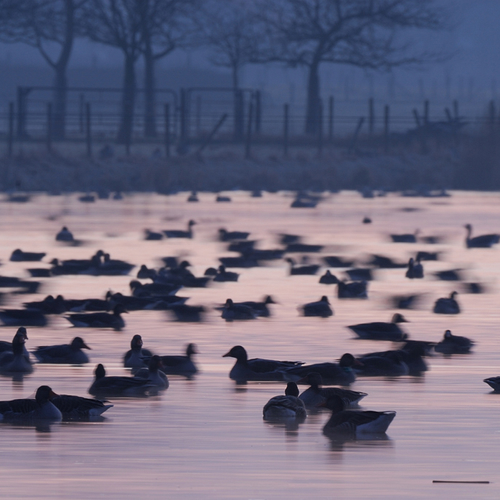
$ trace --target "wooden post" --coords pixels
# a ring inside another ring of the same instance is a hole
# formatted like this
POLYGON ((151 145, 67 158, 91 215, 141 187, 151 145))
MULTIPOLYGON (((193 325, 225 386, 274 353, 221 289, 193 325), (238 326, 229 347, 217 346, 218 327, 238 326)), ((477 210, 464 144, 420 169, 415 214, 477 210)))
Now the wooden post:
POLYGON ((373 98, 370 98, 369 101, 369 134, 373 136, 374 128, 374 123, 375 119, 374 114, 374 102, 373 98))
POLYGON ((164 105, 165 134, 165 147, 166 157, 169 158, 170 156, 171 139, 170 128, 170 107, 168 103, 164 105))
POLYGON ((47 109, 46 126, 47 130, 46 139, 47 151, 50 153, 52 149, 52 103, 50 102, 48 103, 47 104, 47 109))
POLYGON ((289 104, 285 102, 284 107, 284 118, 283 139, 283 147, 284 157, 288 157, 288 149, 289 127, 289 104))
POLYGON ((8 121, 9 119, 8 138, 8 156, 11 157, 13 152, 14 130, 14 104, 13 102, 9 102, 9 114, 8 121))
POLYGON ((390 114, 390 110, 389 105, 385 105, 384 110, 384 149, 385 153, 388 153, 389 149, 389 128, 390 114))
POLYGON ((328 137, 329 143, 333 143, 334 127, 334 97, 330 95, 329 99, 328 118, 328 137))
POLYGON ((429 100, 425 100, 424 103, 424 124, 428 124, 429 122, 429 100))
POLYGON ((204 142, 198 149, 196 152, 196 155, 200 161, 201 159, 201 153, 204 149, 211 141, 214 136, 218 130, 222 125, 227 118, 229 114, 225 113, 221 117, 204 142))
POLYGON ((249 108, 247 120, 247 129, 245 145, 245 158, 250 160, 251 156, 251 147, 253 116, 253 95, 251 95, 249 102, 249 108))
POLYGON ((182 88, 180 91, 180 107, 179 111, 180 117, 180 135, 178 149, 179 153, 183 154, 187 152, 188 144, 188 131, 187 120, 188 122, 187 113, 187 101, 186 90, 182 88))
POLYGON ((364 122, 365 118, 366 117, 360 117, 358 120, 357 124, 349 149, 350 152, 353 152, 355 150, 358 137, 364 122))
POLYGON ((91 122, 91 105, 88 101, 85 106, 85 111, 86 111, 85 115, 86 135, 86 139, 87 155, 89 158, 92 157, 92 145, 91 122))
POLYGON ((262 116, 262 112, 261 93, 258 89, 255 93, 255 130, 256 134, 260 134, 261 130, 262 116))
POLYGON ((85 103, 84 101, 85 97, 83 93, 80 93, 79 98, 79 126, 80 134, 84 134, 85 108, 85 103))
POLYGON ((318 130, 317 141, 318 157, 321 157, 323 148, 323 104, 321 99, 318 104, 318 130))

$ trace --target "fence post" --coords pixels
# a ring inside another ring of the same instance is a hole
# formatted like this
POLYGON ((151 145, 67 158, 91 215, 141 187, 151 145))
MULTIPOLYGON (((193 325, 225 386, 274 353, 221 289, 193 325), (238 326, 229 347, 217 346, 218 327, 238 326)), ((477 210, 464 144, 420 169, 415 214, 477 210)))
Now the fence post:
POLYGON ((11 157, 13 152, 14 130, 14 104, 13 102, 9 102, 9 114, 8 121, 9 119, 8 138, 8 156, 11 157))
POLYGON ((29 88, 18 86, 17 89, 17 111, 18 115, 17 124, 17 138, 23 140, 26 136, 26 98, 29 93, 31 89, 29 88))
POLYGON ((46 130, 47 129, 46 139, 47 151, 50 153, 52 149, 52 104, 50 101, 47 105, 46 130))
POLYGON ((318 105, 318 132, 317 141, 318 157, 322 156, 323 144, 323 103, 321 99, 320 98, 318 105))
POLYGON ((384 149, 385 153, 388 153, 389 149, 389 128, 390 114, 390 110, 389 105, 385 105, 384 110, 384 149))
POLYGON ((251 144, 252 134, 253 112, 253 95, 251 95, 249 102, 249 108, 247 122, 247 129, 245 149, 245 158, 250 160, 251 156, 251 144))
POLYGON ((328 139, 331 144, 333 142, 334 126, 334 97, 330 95, 329 100, 329 104, 328 125, 328 139))
POLYGON ((87 155, 90 159, 92 156, 92 145, 91 122, 91 105, 88 101, 85 106, 85 112, 86 110, 85 117, 86 139, 87 155))
POLYGON ((373 98, 369 98, 368 106, 369 108, 369 134, 372 135, 374 131, 374 123, 375 119, 374 114, 374 100, 373 98))
POLYGON ((353 136, 351 142, 349 149, 349 152, 354 152, 356 148, 357 140, 362 127, 365 119, 365 117, 360 117, 358 120, 356 128, 353 136))
POLYGON ((235 89, 234 94, 234 120, 233 141, 237 142, 242 140, 244 136, 244 95, 242 89, 235 89))
POLYGON ((288 149, 289 127, 289 104, 285 102, 284 107, 284 119, 283 140, 283 148, 284 156, 287 157, 288 155, 288 149))
POLYGON ((180 107, 179 111, 180 115, 180 136, 179 140, 178 149, 179 154, 185 154, 188 149, 188 128, 187 123, 188 119, 187 114, 187 102, 186 89, 182 88, 180 91, 180 107))
POLYGON ((258 91, 255 91, 255 130, 256 134, 260 134, 261 130, 262 116, 261 98, 261 94, 260 90, 256 90, 258 91))
POLYGON ((168 103, 166 103, 164 107, 165 130, 165 145, 166 157, 169 158, 170 156, 171 134, 170 136, 170 107, 168 103))

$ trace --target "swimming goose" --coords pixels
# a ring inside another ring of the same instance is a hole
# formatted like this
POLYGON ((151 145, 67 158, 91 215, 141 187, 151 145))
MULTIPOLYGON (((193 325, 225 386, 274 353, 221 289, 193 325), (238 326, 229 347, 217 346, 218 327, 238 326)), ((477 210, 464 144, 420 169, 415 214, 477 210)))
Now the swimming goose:
POLYGON ((408 268, 406 272, 405 277, 411 279, 422 279, 424 276, 424 272, 423 267, 419 260, 417 258, 416 262, 413 258, 410 258, 408 264, 408 268))
POLYGON ((407 375, 409 374, 409 368, 404 359, 404 354, 396 349, 395 351, 386 351, 382 353, 372 353, 359 357, 360 365, 354 368, 357 375, 367 377, 374 376, 395 377, 407 375))
POLYGON ((248 359, 247 352, 243 347, 238 345, 234 347, 222 357, 231 357, 236 358, 236 362, 230 372, 229 377, 239 383, 244 383, 248 381, 283 381, 283 373, 277 370, 298 366, 304 363, 293 361, 280 361, 260 358, 248 359))
POLYGON ((176 320, 180 322, 199 322, 203 321, 203 315, 206 310, 204 306, 198 305, 193 305, 180 304, 176 305, 172 305, 167 309, 172 312, 176 320))
POLYGON ((327 362, 284 368, 280 368, 284 381, 293 381, 298 382, 302 380, 310 373, 315 372, 320 374, 325 385, 349 385, 355 381, 356 377, 352 367, 360 362, 350 353, 343 354, 338 363, 327 362))
POLYGON ((248 237, 250 233, 249 232, 237 231, 228 231, 224 228, 220 228, 218 231, 219 235, 219 241, 224 242, 238 240, 246 240, 248 237))
POLYGON ((325 274, 324 275, 320 277, 319 283, 324 284, 337 284, 339 281, 337 277, 330 272, 330 270, 326 270, 325 274))
POLYGON ((435 351, 444 354, 465 354, 469 353, 471 348, 474 346, 474 342, 466 337, 453 335, 450 330, 446 330, 443 339, 434 347, 435 351))
POLYGON ((161 357, 157 355, 153 355, 149 361, 147 368, 142 368, 134 374, 134 378, 144 379, 148 380, 157 390, 165 390, 169 387, 169 383, 168 379, 166 375, 163 371, 163 365, 161 357))
POLYGON ((141 335, 137 334, 132 337, 130 344, 131 349, 124 354, 123 359, 124 366, 128 368, 133 368, 137 369, 140 368, 147 367, 149 359, 154 355, 150 350, 143 348, 143 341, 141 335))
POLYGON ((46 254, 47 253, 41 252, 25 252, 20 249, 15 249, 12 253, 10 257, 10 261, 17 262, 28 261, 32 262, 37 261, 41 261, 46 254))
POLYGON ((316 372, 311 372, 298 382, 305 382, 311 386, 302 392, 299 397, 304 403, 307 408, 316 408, 327 400, 332 394, 341 397, 347 407, 356 407, 360 400, 364 398, 367 394, 363 392, 354 391, 335 387, 330 387, 326 388, 322 387, 323 381, 322 376, 316 372))
POLYGON ((500 235, 496 234, 487 234, 474 237, 471 237, 472 232, 472 228, 471 224, 466 224, 464 227, 466 228, 467 234, 465 242, 467 248, 490 248, 495 244, 499 243, 500 239, 500 235))
POLYGON ((357 334, 359 338, 366 339, 377 340, 400 341, 404 340, 409 336, 399 328, 398 323, 407 322, 407 321, 401 314, 397 313, 393 315, 390 323, 381 322, 363 323, 364 324, 351 325, 347 327, 357 334))
MULTIPOLYGON (((19 327, 14 336, 12 341, 0 341, 0 354, 3 354, 5 352, 12 352, 13 348, 12 345, 17 336, 19 335, 23 337, 25 341, 28 340, 27 332, 25 327, 19 327)), ((29 354, 25 346, 24 348, 24 353, 29 359, 29 354)))
POLYGON ((45 314, 60 314, 67 311, 65 301, 62 295, 58 295, 55 299, 52 295, 47 295, 43 300, 39 301, 24 302, 23 306, 28 309, 37 310, 45 314))
POLYGON ((12 341, 12 350, 3 352, 0 356, 0 372, 5 374, 20 373, 28 374, 33 372, 33 367, 30 359, 25 347, 25 342, 27 338, 26 330, 23 328, 19 328, 12 341))
POLYGON ((127 312, 122 304, 117 304, 114 309, 112 314, 103 312, 90 313, 86 314, 71 314, 64 317, 76 327, 107 328, 112 328, 116 330, 120 330, 126 326, 121 314, 127 312))
POLYGON ((340 436, 352 438, 365 434, 381 434, 385 433, 396 415, 396 411, 386 411, 382 412, 374 411, 345 411, 345 405, 341 398, 337 396, 331 396, 323 405, 332 410, 332 415, 323 428, 323 434, 331 437, 340 436))
POLYGON ((416 243, 419 230, 417 230, 412 234, 408 233, 402 234, 391 234, 390 236, 392 241, 398 243, 416 243))
POLYGON ((291 418, 301 420, 305 419, 307 415, 306 409, 303 401, 298 398, 299 392, 297 385, 293 382, 289 382, 285 390, 285 395, 276 396, 270 399, 263 408, 263 416, 264 420, 272 420, 287 419, 291 418))
POLYGON ((258 318, 255 312, 251 307, 245 305, 239 304, 234 303, 232 299, 228 298, 226 302, 222 311, 221 317, 227 321, 240 320, 250 320, 258 318))
POLYGON ((57 242, 58 241, 69 242, 73 242, 74 240, 73 234, 70 232, 66 226, 63 226, 61 230, 57 233, 55 238, 57 242))
POLYGON ((373 277, 371 269, 367 268, 353 268, 351 269, 347 269, 345 272, 351 281, 369 281, 373 280, 373 277))
POLYGON ((105 404, 108 402, 72 395, 57 395, 52 397, 50 401, 60 410, 63 420, 79 420, 90 419, 93 417, 98 417, 103 413, 115 405, 109 404, 105 404))
POLYGON ((319 265, 315 264, 306 264, 297 266, 294 260, 290 258, 284 259, 290 264, 289 271, 289 275, 313 275, 317 273, 320 267, 319 265))
POLYGON ((122 376, 106 376, 105 368, 102 364, 98 364, 94 372, 95 378, 88 391, 92 395, 100 397, 122 397, 136 396, 134 397, 147 396, 152 391, 156 391, 156 387, 147 379, 122 376))
POLYGON ((196 191, 191 191, 191 192, 187 199, 187 202, 199 202, 199 199, 196 191))
POLYGON ((197 223, 193 220, 189 220, 187 227, 187 230, 163 230, 163 233, 169 238, 192 238, 193 236, 192 226, 196 224, 197 223))
POLYGON ((333 315, 333 311, 328 300, 327 296, 322 296, 320 300, 313 302, 305 304, 298 309, 301 309, 304 316, 317 316, 325 318, 333 315))
POLYGON ((500 377, 496 376, 498 377, 492 377, 482 380, 486 383, 496 392, 500 392, 500 377))
POLYGON ((185 355, 168 355, 160 356, 162 361, 163 366, 162 371, 168 375, 176 375, 191 376, 198 372, 198 369, 193 360, 193 355, 198 353, 195 343, 189 343, 186 348, 185 355))
POLYGON ((217 274, 214 276, 213 281, 218 282, 234 282, 238 281, 239 275, 239 274, 235 272, 227 271, 224 265, 220 265, 218 268, 217 274))
POLYGON ((44 314, 38 310, 32 309, 5 309, 0 311, 0 319, 4 325, 11 326, 38 326, 42 327, 47 325, 47 320, 44 314))
POLYGON ((257 316, 264 317, 268 317, 271 315, 270 311, 268 307, 269 304, 277 304, 270 295, 266 295, 262 301, 246 301, 237 303, 249 307, 254 311, 257 316))
POLYGON ((368 281, 357 281, 349 282, 342 280, 337 283, 337 297, 340 299, 368 299, 367 291, 368 281))
POLYGON ((158 241, 163 239, 163 233, 156 232, 152 231, 149 229, 145 229, 144 232, 144 240, 149 241, 158 241))
POLYGON ((57 396, 50 387, 45 385, 39 387, 36 392, 35 399, 17 399, 9 401, 0 401, 0 420, 7 421, 20 421, 43 420, 60 421, 62 418, 62 412, 52 403, 51 399, 57 396))
POLYGON ((459 292, 453 291, 448 298, 441 298, 437 299, 434 305, 433 312, 439 314, 460 314, 460 307, 458 303, 455 298, 458 293, 459 292))
POLYGON ((81 337, 75 337, 70 344, 66 344, 49 346, 39 346, 33 353, 40 363, 71 364, 83 364, 89 362, 89 358, 86 353, 81 350, 90 348, 81 337))

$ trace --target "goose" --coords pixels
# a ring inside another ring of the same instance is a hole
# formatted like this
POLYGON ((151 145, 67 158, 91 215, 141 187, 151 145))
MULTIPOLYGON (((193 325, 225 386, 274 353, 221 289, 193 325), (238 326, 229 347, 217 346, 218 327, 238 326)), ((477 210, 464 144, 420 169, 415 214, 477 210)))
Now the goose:
POLYGON ((215 201, 218 202, 230 202, 232 201, 231 197, 230 197, 226 195, 217 194, 215 201))
POLYGON ((155 386, 147 379, 122 376, 106 376, 105 368, 102 364, 98 364, 94 372, 95 378, 88 391, 92 395, 100 397, 134 397, 147 396, 152 391, 156 390, 155 386))
POLYGON ((4 309, 0 311, 0 319, 4 325, 11 326, 38 326, 42 327, 47 325, 47 319, 43 313, 34 309, 4 309))
POLYGON ((322 296, 319 301, 311 302, 299 307, 302 312, 304 316, 318 316, 324 318, 331 316, 334 314, 329 302, 327 296, 322 296))
POLYGON ((45 252, 24 252, 20 249, 15 249, 12 253, 10 257, 10 261, 15 262, 29 261, 32 262, 37 261, 41 261, 46 254, 45 252))
POLYGON ((397 313, 393 315, 390 323, 381 322, 363 323, 364 324, 351 325, 347 327, 357 334, 359 338, 365 339, 378 340, 400 341, 405 340, 409 336, 399 328, 398 323, 407 322, 407 321, 401 314, 397 313))
POLYGON ((176 305, 172 305, 167 309, 172 312, 176 320, 182 322, 199 322, 203 321, 203 315, 206 311, 205 307, 200 305, 193 305, 180 304, 176 305))
POLYGON ((496 234, 487 234, 474 237, 471 237, 472 231, 472 224, 467 224, 464 226, 467 232, 465 243, 467 248, 490 248, 495 244, 499 243, 500 239, 500 235, 496 234))
POLYGON ((219 237, 219 241, 224 242, 238 240, 246 240, 248 237, 250 233, 249 232, 237 231, 228 231, 224 228, 220 228, 218 231, 219 237))
MULTIPOLYGON (((25 327, 19 327, 14 336, 12 341, 0 341, 0 354, 3 354, 5 352, 12 352, 13 349, 12 344, 18 335, 23 337, 25 341, 28 340, 27 331, 25 327)), ((29 354, 25 347, 24 348, 24 353, 29 359, 29 354)))
POLYGON ((486 383, 496 392, 500 392, 500 377, 496 376, 498 377, 492 377, 482 380, 486 383))
POLYGON ((343 354, 338 363, 333 363, 329 362, 290 367, 280 368, 283 375, 283 380, 288 381, 293 381, 297 382, 304 379, 310 372, 315 372, 320 374, 325 385, 341 385, 345 386, 349 385, 355 381, 356 377, 353 367, 360 362, 350 353, 343 354))
POLYGON ((127 312, 123 305, 117 304, 114 308, 112 314, 103 312, 90 313, 86 314, 71 314, 64 317, 76 327, 107 328, 112 328, 116 330, 120 330, 126 326, 121 314, 127 312))
POLYGON ((416 230, 413 234, 409 233, 401 234, 391 234, 390 237, 393 242, 398 243, 416 243, 417 241, 417 236, 420 230, 416 230))
POLYGON ((332 415, 323 428, 323 433, 328 436, 334 437, 339 436, 351 438, 355 438, 360 435, 367 434, 384 434, 396 415, 396 411, 386 411, 382 412, 376 411, 359 411, 355 410, 345 411, 345 405, 342 399, 338 396, 333 395, 324 403, 324 407, 332 410, 332 415))
POLYGON ((446 330, 443 339, 434 347, 435 351, 444 354, 467 354, 471 351, 469 350, 474 346, 474 342, 466 337, 453 335, 450 330, 446 330))
POLYGON ((226 270, 225 266, 221 264, 218 268, 217 273, 213 278, 213 281, 218 282, 234 282, 238 281, 239 275, 238 273, 226 270))
POLYGON ((165 390, 169 387, 169 383, 168 379, 166 375, 162 370, 163 366, 161 357, 157 355, 153 355, 149 361, 147 368, 142 368, 134 374, 134 378, 144 379, 148 380, 157 390, 165 390))
POLYGON ((462 279, 461 273, 462 269, 449 269, 451 270, 447 270, 436 272, 435 271, 434 276, 438 279, 444 281, 461 281, 462 279))
POLYGON ((369 281, 373 280, 373 277, 371 269, 367 268, 351 268, 353 269, 347 269, 345 272, 351 281, 369 281))
POLYGON ((199 202, 199 199, 196 191, 191 191, 191 192, 187 199, 187 202, 199 202))
POLYGON ((268 317, 271 315, 270 311, 268 307, 269 304, 277 304, 270 295, 266 295, 262 301, 247 301, 239 302, 239 304, 250 307, 258 317, 268 317))
POLYGON ((360 365, 355 367, 355 371, 358 376, 374 376, 395 377, 407 375, 409 374, 409 368, 405 361, 402 352, 395 350, 397 351, 387 351, 383 353, 372 353, 359 357, 360 365))
POLYGON ((325 274, 320 277, 319 283, 322 284, 338 284, 339 281, 337 277, 330 272, 330 270, 326 270, 325 274))
POLYGON ((66 226, 63 226, 61 230, 57 233, 55 237, 56 241, 68 242, 73 242, 74 240, 73 234, 70 232, 66 226))
POLYGON ((154 355, 151 351, 143 348, 143 341, 141 335, 137 334, 132 337, 130 344, 130 349, 124 354, 123 359, 123 363, 124 367, 129 368, 137 369, 142 368, 147 366, 149 359, 154 355))
POLYGON ((286 245, 285 252, 288 253, 316 253, 321 252, 325 245, 309 244, 298 242, 292 242, 286 245))
POLYGON ((291 418, 299 420, 304 420, 307 415, 306 409, 303 401, 298 398, 299 392, 297 385, 293 382, 289 382, 285 390, 285 395, 275 396, 268 401, 263 408, 263 416, 264 420, 272 420, 287 419, 291 418))
POLYGON ((256 319, 257 315, 254 310, 250 307, 245 305, 239 304, 234 303, 232 299, 228 298, 226 302, 222 311, 221 317, 227 321, 242 320, 249 320, 256 319))
POLYGON ((311 386, 302 392, 299 397, 304 403, 307 408, 316 408, 327 400, 329 396, 334 395, 341 397, 347 407, 357 406, 360 400, 367 396, 367 393, 334 387, 322 388, 323 381, 322 376, 316 372, 310 372, 304 378, 299 380, 300 383, 306 383, 311 386))
POLYGON ((460 307, 458 303, 455 298, 458 293, 459 292, 453 291, 448 298, 441 298, 437 299, 434 305, 433 312, 437 314, 460 314, 460 307))
POLYGON ((39 346, 33 353, 40 363, 69 364, 84 364, 89 362, 89 358, 86 353, 81 350, 90 348, 81 337, 75 337, 70 344, 66 344, 49 346, 39 346))
POLYGON ((392 269, 403 268, 407 267, 407 264, 395 261, 392 258, 385 256, 373 254, 369 262, 367 262, 371 265, 381 269, 392 269))
POLYGON ((139 279, 150 279, 154 280, 157 274, 157 272, 155 269, 151 269, 147 267, 147 266, 143 264, 138 271, 136 277, 139 279))
POLYGON ((399 295, 391 297, 389 300, 392 308, 399 309, 415 309, 420 301, 421 302, 423 295, 421 294, 411 294, 409 295, 399 295))
POLYGON ((349 282, 342 280, 337 283, 337 297, 340 299, 367 299, 368 297, 367 293, 368 281, 357 281, 349 282))
POLYGON ((43 300, 39 301, 24 302, 23 306, 28 309, 37 310, 45 314, 60 314, 67 311, 65 301, 62 295, 57 295, 55 298, 51 295, 47 295, 43 300))
POLYGON ((28 374, 33 372, 33 367, 29 355, 26 350, 25 346, 25 342, 27 338, 26 329, 21 326, 16 333, 12 341, 11 350, 4 351, 0 356, 0 372, 5 374, 18 373, 28 374))
POLYGON ((196 345, 193 343, 189 343, 186 347, 185 355, 166 355, 160 356, 162 361, 163 366, 162 371, 168 375, 176 375, 191 376, 198 372, 198 369, 193 360, 193 355, 198 353, 196 345))
POLYGON ((102 401, 73 395, 56 395, 49 400, 58 408, 62 415, 62 420, 81 420, 90 419, 94 417, 98 417, 103 413, 114 406, 106 401, 102 401))
POLYGON ((145 229, 144 232, 144 240, 149 241, 158 241, 163 239, 164 235, 161 233, 152 231, 149 229, 145 229))
POLYGON ((163 233, 169 238, 192 238, 193 236, 192 226, 196 224, 197 223, 193 220, 189 220, 187 227, 187 230, 164 230, 163 233))
POLYGON ((335 268, 339 267, 343 267, 347 268, 352 266, 355 262, 351 260, 345 260, 344 258, 335 256, 324 256, 323 259, 327 266, 335 268))
POLYGON ((320 267, 319 265, 315 264, 308 264, 296 266, 295 261, 289 257, 284 260, 290 264, 289 275, 313 275, 317 273, 320 267))
POLYGON ((419 260, 418 261, 418 257, 416 261, 412 258, 410 258, 408 264, 408 268, 406 272, 405 277, 411 279, 422 279, 424 276, 424 272, 423 267, 419 260))
POLYGON ((0 420, 5 421, 20 421, 43 420, 59 421, 62 420, 62 412, 52 403, 51 399, 57 396, 49 386, 43 385, 38 388, 36 392, 35 399, 17 399, 9 401, 0 401, 0 420))
POLYGON ((221 357, 232 357, 237 360, 230 372, 229 377, 239 383, 245 383, 248 381, 283 381, 283 373, 278 370, 299 366, 304 363, 295 361, 281 361, 259 358, 249 359, 246 351, 242 346, 237 345, 221 357))

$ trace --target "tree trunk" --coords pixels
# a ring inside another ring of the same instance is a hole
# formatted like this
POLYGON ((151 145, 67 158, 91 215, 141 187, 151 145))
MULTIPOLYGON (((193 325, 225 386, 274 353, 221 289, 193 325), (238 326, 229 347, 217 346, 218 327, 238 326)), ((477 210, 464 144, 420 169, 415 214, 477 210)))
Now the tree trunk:
POLYGON ((135 101, 136 82, 135 71, 135 58, 129 54, 125 54, 125 60, 124 75, 122 99, 121 122, 117 140, 118 143, 127 144, 131 144, 133 125, 135 101))
POLYGON ((66 114, 67 87, 66 68, 67 66, 59 65, 55 67, 54 89, 53 94, 53 115, 52 128, 54 139, 62 140, 65 136, 66 114))
POLYGON ((319 62, 313 62, 309 67, 307 94, 307 104, 305 128, 305 134, 317 135, 319 129, 320 109, 320 98, 319 75, 319 62))
POLYGON ((157 135, 155 109, 155 80, 154 76, 155 62, 153 55, 151 44, 149 39, 147 39, 144 54, 145 71, 144 78, 144 133, 145 137, 156 137, 157 135))
POLYGON ((233 104, 234 115, 233 126, 233 139, 235 142, 239 142, 243 140, 244 130, 244 97, 243 93, 239 88, 239 79, 238 77, 239 69, 237 66, 233 66, 232 71, 232 79, 233 97, 234 95, 233 104))

